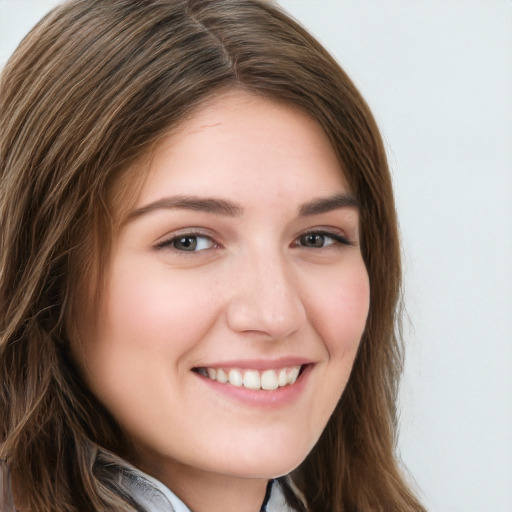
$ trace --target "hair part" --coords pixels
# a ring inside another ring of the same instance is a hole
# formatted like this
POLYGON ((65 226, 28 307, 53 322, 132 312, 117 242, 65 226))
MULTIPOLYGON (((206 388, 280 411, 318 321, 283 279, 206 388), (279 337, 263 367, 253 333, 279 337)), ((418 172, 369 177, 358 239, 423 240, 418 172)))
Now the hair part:
POLYGON ((107 470, 102 448, 128 458, 130 447, 118 425, 82 382, 69 354, 68 340, 83 313, 83 297, 96 293, 117 227, 120 208, 146 174, 144 162, 154 145, 214 95, 228 89, 240 89, 299 108, 322 126, 345 170, 347 182, 361 205, 362 250, 371 283, 370 313, 348 386, 318 443, 293 475, 294 482, 306 498, 310 512, 405 511, 424 511, 405 483, 395 455, 397 385, 403 359, 395 331, 401 278, 398 232, 390 178, 383 144, 370 110, 346 74, 314 38, 270 2, 253 0, 158 0, 135 2, 128 0, 74 0, 54 9, 31 31, 8 62, 0 78, 0 331, 0 372, 3 378, 0 394, 0 457, 10 462, 20 511, 59 512, 137 510, 107 470))

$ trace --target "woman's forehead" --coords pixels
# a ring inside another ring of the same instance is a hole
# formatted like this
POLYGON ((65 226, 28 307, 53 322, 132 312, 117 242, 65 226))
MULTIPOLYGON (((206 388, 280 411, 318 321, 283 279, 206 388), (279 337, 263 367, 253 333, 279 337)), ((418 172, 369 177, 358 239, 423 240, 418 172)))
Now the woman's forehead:
POLYGON ((164 190, 176 194, 194 195, 206 192, 220 197, 227 194, 237 194, 240 201, 246 194, 249 199, 257 190, 266 189, 269 200, 274 195, 298 192, 300 188, 317 187, 317 193, 329 195, 338 190, 348 190, 342 167, 329 141, 318 123, 296 108, 245 92, 235 91, 220 96, 209 102, 192 117, 184 122, 158 145, 154 150, 147 177, 137 201, 137 207, 159 199, 164 190))

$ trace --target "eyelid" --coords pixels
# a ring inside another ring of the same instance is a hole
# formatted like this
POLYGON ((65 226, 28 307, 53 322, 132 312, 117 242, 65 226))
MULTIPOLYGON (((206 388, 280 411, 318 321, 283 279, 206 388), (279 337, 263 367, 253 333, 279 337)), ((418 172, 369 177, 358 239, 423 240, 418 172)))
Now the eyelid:
POLYGON ((201 230, 191 228, 193 229, 184 229, 170 234, 154 244, 154 250, 170 249, 179 254, 190 254, 202 252, 212 248, 217 248, 221 246, 214 238, 212 235, 201 230), (212 247, 195 251, 181 251, 171 246, 176 239, 187 237, 205 238, 211 241, 212 247))
MULTIPOLYGON (((324 248, 328 247, 337 243, 338 245, 351 246, 356 245, 348 237, 334 230, 323 228, 312 228, 314 229, 309 229, 303 232, 297 237, 296 237, 294 242, 298 245, 298 243, 301 237, 309 235, 319 235, 331 238, 336 242, 334 244, 330 244, 320 248, 324 248)), ((313 249, 319 249, 317 248, 310 248, 313 249)))
MULTIPOLYGON (((155 250, 170 249, 177 253, 184 254, 186 253, 191 254, 202 252, 214 248, 218 248, 222 246, 211 233, 205 231, 200 228, 184 228, 184 229, 173 232, 163 237, 153 245, 155 250), (190 237, 205 238, 211 241, 212 247, 207 248, 194 251, 190 251, 180 250, 173 247, 173 243, 176 239, 190 237)), ((348 246, 356 245, 353 241, 337 229, 325 228, 320 227, 308 229, 302 232, 295 237, 292 243, 293 246, 302 247, 308 249, 314 249, 318 250, 318 248, 300 246, 300 238, 309 235, 318 235, 333 239, 335 242, 319 248, 325 248, 335 245, 348 246)))

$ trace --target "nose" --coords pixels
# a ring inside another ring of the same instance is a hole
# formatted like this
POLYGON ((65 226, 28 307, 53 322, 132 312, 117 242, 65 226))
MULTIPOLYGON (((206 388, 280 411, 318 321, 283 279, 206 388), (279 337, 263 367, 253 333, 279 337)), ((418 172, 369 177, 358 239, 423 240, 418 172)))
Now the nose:
POLYGON ((300 329, 306 318, 306 311, 299 292, 298 283, 283 257, 276 255, 272 258, 267 254, 260 257, 254 255, 242 264, 237 273, 227 309, 227 321, 229 326, 233 331, 241 333, 258 333, 271 340, 284 339, 300 329))

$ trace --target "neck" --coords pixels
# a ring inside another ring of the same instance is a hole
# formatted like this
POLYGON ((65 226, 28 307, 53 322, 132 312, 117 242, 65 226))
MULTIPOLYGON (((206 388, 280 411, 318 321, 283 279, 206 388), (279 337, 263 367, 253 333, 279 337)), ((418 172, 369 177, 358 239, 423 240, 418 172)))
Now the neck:
POLYGON ((205 472, 184 465, 172 463, 172 468, 141 467, 142 470, 155 477, 165 485, 186 504, 189 509, 194 512, 259 512, 264 501, 268 482, 268 479, 234 477, 229 475, 205 472))

